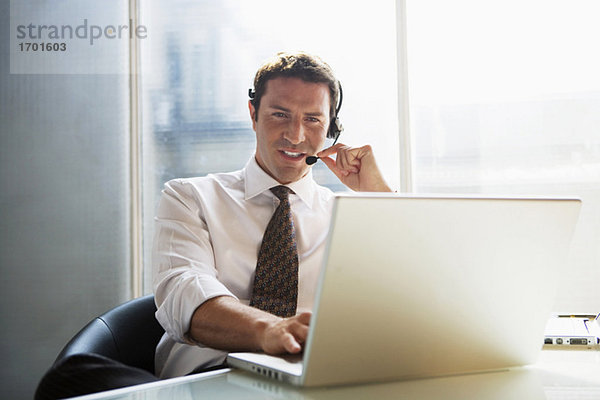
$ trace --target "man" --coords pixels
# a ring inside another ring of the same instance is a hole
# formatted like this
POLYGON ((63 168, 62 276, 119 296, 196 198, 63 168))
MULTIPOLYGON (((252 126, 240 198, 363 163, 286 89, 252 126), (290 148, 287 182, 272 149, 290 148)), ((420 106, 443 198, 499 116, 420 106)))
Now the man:
POLYGON ((184 375, 223 363, 227 352, 260 350, 270 354, 299 353, 307 336, 317 279, 325 244, 333 196, 332 192, 314 182, 306 157, 316 154, 346 186, 355 191, 390 191, 377 166, 370 146, 352 148, 341 144, 322 150, 339 101, 339 84, 329 66, 318 58, 304 53, 291 54, 281 53, 262 66, 256 74, 254 98, 249 101, 249 111, 256 137, 256 152, 242 171, 169 181, 166 185, 157 212, 157 230, 154 247, 156 316, 166 332, 156 350, 156 372, 162 378, 184 375), (259 252, 268 223, 277 208, 284 201, 289 202, 294 226, 297 272, 292 315, 283 317, 252 305, 259 252), (289 200, 283 200, 270 189, 285 185, 289 200))

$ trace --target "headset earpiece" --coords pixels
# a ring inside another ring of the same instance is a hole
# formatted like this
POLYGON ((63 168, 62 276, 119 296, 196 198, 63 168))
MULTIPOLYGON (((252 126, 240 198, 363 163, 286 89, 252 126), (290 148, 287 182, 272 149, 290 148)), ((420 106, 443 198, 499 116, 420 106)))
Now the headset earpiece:
POLYGON ((250 101, 253 106, 255 106, 255 96, 256 94, 254 89, 250 88, 248 91, 248 95, 250 99, 250 101))
POLYGON ((336 116, 330 123, 329 130, 327 136, 329 138, 333 138, 337 139, 343 130, 344 129, 339 118, 336 116))
POLYGON ((338 80, 339 100, 335 112, 335 116, 330 122, 330 123, 327 135, 328 138, 335 138, 335 143, 344 129, 338 116, 342 105, 343 97, 343 93, 341 84, 338 80))

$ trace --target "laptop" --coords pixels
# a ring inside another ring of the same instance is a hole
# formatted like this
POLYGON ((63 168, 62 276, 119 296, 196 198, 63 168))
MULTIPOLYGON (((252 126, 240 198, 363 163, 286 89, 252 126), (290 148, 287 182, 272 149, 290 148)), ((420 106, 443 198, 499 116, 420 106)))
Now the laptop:
POLYGON ((588 313, 581 313, 577 314, 571 313, 558 313, 550 318, 546 324, 544 340, 544 348, 551 349, 566 349, 570 350, 577 349, 596 350, 600 349, 600 314, 588 313))
POLYGON ((227 358, 228 365, 301 386, 316 386, 350 384, 430 377, 506 369, 535 362, 542 346, 545 326, 551 312, 558 281, 558 267, 565 263, 580 207, 580 200, 563 198, 504 198, 424 196, 369 194, 345 194, 336 196, 318 288, 307 340, 302 355, 277 357, 258 353, 231 353, 227 358))

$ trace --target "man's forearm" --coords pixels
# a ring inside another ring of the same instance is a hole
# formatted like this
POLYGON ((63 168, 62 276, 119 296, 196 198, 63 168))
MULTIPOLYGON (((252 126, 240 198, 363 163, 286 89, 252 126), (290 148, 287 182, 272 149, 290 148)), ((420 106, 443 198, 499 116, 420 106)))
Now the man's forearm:
POLYGON ((282 318, 241 303, 233 297, 221 296, 207 301, 197 308, 193 315, 188 336, 195 341, 209 347, 227 351, 263 351, 269 354, 296 353, 300 352, 308 334, 311 313, 307 312, 288 318, 282 318))
POLYGON ((226 296, 221 296, 207 301, 197 308, 192 317, 189 334, 190 338, 206 346, 227 351, 252 351, 261 350, 261 338, 268 325, 278 322, 281 318, 249 306, 244 305, 234 298, 226 296))

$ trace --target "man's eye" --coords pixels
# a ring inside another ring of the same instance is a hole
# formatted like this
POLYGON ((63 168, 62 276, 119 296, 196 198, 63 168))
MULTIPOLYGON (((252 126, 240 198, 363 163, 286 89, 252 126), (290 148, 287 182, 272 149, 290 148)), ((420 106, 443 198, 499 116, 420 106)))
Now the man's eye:
POLYGON ((278 118, 285 118, 286 116, 286 114, 281 112, 276 112, 272 114, 274 115, 273 116, 277 117, 278 118))
POLYGON ((318 118, 314 117, 307 117, 307 120, 310 122, 320 122, 318 118))

